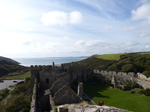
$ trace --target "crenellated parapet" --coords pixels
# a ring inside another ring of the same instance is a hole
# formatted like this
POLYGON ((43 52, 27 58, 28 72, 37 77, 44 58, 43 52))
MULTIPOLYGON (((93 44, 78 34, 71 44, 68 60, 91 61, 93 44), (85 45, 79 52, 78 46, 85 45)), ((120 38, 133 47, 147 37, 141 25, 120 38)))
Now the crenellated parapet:
POLYGON ((53 70, 53 69, 52 65, 42 65, 44 66, 40 65, 31 65, 30 68, 30 70, 34 70, 43 71, 49 71, 53 70))
POLYGON ((121 76, 125 76, 136 77, 139 75, 134 73, 135 72, 131 72, 125 73, 127 72, 120 72, 112 71, 100 70, 102 71, 98 70, 96 70, 96 69, 92 71, 95 73, 107 75, 121 76))

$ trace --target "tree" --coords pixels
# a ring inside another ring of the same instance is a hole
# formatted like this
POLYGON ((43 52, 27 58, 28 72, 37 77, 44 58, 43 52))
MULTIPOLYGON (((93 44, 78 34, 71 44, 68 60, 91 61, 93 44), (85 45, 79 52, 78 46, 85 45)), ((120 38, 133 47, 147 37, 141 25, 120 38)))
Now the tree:
POLYGON ((125 72, 135 72, 136 70, 136 69, 133 64, 127 64, 123 66, 122 65, 122 70, 120 71, 125 72))

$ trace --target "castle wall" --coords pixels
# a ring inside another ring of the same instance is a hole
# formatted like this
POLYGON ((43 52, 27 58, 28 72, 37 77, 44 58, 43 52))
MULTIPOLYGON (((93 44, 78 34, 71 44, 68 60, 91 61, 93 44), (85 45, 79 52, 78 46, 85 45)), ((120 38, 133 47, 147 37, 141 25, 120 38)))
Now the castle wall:
POLYGON ((114 71, 107 71, 103 70, 101 71, 97 70, 93 70, 94 74, 95 77, 96 75, 97 79, 105 81, 106 79, 111 80, 113 79, 111 78, 115 76, 117 81, 134 81, 138 83, 142 88, 147 89, 145 88, 150 88, 150 78, 148 78, 144 75, 140 73, 135 74, 134 72, 124 73, 126 72, 118 72, 118 73, 114 71))
POLYGON ((42 91, 50 88, 54 82, 55 80, 55 74, 53 72, 47 71, 41 71, 39 72, 40 78, 40 82, 39 80, 40 84, 40 91, 42 91))
POLYGON ((50 110, 50 102, 49 98, 50 100, 49 95, 45 95, 45 96, 40 97, 40 100, 41 110, 44 111, 50 110))
POLYGON ((99 79, 103 76, 106 78, 104 79, 108 79, 111 80, 113 76, 115 76, 117 80, 122 81, 128 81, 126 80, 131 81, 135 80, 136 77, 137 79, 137 75, 135 73, 131 72, 127 73, 123 72, 118 72, 118 73, 114 71, 106 71, 102 70, 102 71, 97 70, 93 70, 94 73, 98 75, 94 75, 99 78, 97 79, 99 79))
POLYGON ((37 109, 37 104, 36 106, 37 102, 37 79, 35 79, 34 84, 32 97, 31 106, 30 112, 38 112, 36 111, 37 109))
POLYGON ((132 112, 127 110, 117 108, 115 107, 105 106, 91 105, 80 105, 70 104, 72 105, 68 104, 64 104, 66 105, 61 105, 57 107, 57 112, 132 112))

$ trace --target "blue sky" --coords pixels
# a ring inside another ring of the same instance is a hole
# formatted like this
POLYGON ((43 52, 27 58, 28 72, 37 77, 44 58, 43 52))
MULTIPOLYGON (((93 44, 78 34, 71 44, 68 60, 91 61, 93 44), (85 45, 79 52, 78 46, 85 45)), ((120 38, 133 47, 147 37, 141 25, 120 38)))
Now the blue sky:
POLYGON ((80 56, 88 56, 96 54, 122 53, 127 52, 141 52, 150 51, 150 0, 12 0, 0 0, 0 40, 0 55, 3 56, 12 58, 25 57, 29 58, 32 57, 55 57, 80 56))

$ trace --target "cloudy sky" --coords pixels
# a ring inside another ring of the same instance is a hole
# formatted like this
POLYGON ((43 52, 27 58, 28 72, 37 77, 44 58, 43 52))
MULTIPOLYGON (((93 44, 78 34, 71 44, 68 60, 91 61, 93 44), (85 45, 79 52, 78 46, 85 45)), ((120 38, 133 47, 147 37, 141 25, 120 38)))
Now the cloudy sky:
POLYGON ((79 56, 89 56, 95 54, 101 54, 116 53, 150 51, 150 0, 0 0, 0 55, 3 56, 12 58, 23 57, 44 57, 79 56))

